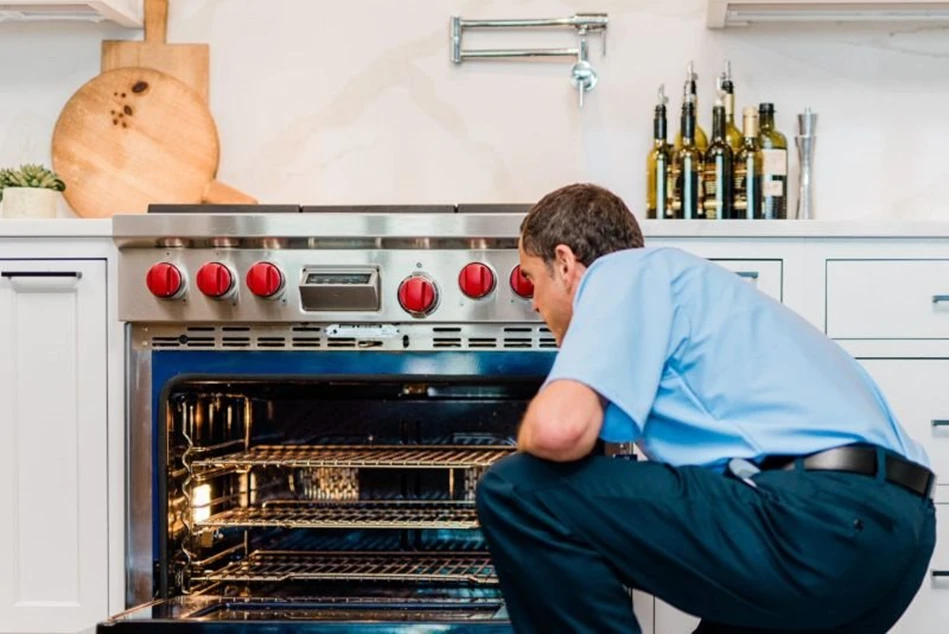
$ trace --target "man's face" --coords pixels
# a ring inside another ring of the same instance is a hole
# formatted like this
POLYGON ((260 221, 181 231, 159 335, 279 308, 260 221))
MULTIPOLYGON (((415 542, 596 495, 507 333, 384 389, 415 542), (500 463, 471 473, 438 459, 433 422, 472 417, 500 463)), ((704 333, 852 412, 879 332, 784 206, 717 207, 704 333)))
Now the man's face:
POLYGON ((572 317, 573 307, 573 297, 585 267, 575 259, 571 250, 565 246, 558 247, 556 256, 553 262, 546 264, 542 258, 526 253, 519 243, 519 261, 522 273, 532 282, 534 288, 532 308, 539 313, 554 336, 558 346, 561 344, 572 317))

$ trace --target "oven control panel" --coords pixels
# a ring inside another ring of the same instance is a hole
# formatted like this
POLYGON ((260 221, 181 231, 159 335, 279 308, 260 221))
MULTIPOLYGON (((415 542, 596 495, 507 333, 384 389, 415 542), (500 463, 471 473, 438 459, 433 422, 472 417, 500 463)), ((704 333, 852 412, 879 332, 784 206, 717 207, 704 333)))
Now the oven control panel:
POLYGON ((444 322, 541 321, 532 308, 533 284, 521 274, 515 249, 460 250, 268 250, 242 249, 138 248, 123 250, 119 268, 119 319, 134 322, 301 322, 322 321, 345 322, 401 322, 421 320, 444 322))

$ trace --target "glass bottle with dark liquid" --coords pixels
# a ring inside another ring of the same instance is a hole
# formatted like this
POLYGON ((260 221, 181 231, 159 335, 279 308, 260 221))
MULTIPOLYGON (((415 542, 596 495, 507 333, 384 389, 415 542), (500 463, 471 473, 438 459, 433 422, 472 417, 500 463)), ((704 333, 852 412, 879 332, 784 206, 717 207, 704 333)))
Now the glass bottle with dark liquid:
POLYGON ((647 217, 651 219, 662 218, 670 218, 674 216, 672 205, 672 149, 667 140, 666 104, 668 100, 664 92, 664 85, 659 87, 658 102, 655 108, 653 126, 653 146, 647 157, 647 217))
POLYGON ((760 126, 759 135, 759 142, 763 159, 762 200, 762 214, 765 219, 787 219, 787 188, 788 154, 786 137, 775 128, 774 119, 775 110, 773 104, 763 102, 759 107, 760 126))
POLYGON ((742 134, 735 124, 735 102, 734 85, 731 75, 731 66, 730 62, 726 61, 726 69, 719 77, 719 90, 724 93, 723 99, 725 108, 726 120, 725 137, 734 154, 738 152, 742 145, 742 134))
POLYGON ((701 182, 703 171, 703 153, 695 143, 695 106, 694 101, 688 100, 683 104, 681 117, 682 145, 674 154, 674 176, 675 188, 673 206, 676 218, 689 219, 705 218, 702 200, 701 182))
POLYGON ((760 147, 758 143, 758 115, 754 107, 748 107, 743 110, 743 145, 734 158, 734 194, 733 217, 743 219, 757 219, 763 217, 761 208, 762 200, 762 181, 763 159, 760 147))
POLYGON ((734 155, 725 136, 727 118, 724 104, 721 95, 713 108, 713 124, 712 139, 704 157, 703 184, 703 205, 705 217, 709 219, 728 219, 733 217, 734 197, 733 193, 734 183, 733 167, 734 155))
MULTIPOLYGON (((690 61, 687 68, 686 79, 683 88, 683 105, 687 102, 692 102, 696 118, 693 134, 694 142, 703 153, 707 148, 708 141, 704 131, 697 121, 698 113, 698 102, 697 87, 698 77, 694 70, 694 63, 690 61)), ((681 148, 683 140, 683 132, 681 128, 675 139, 674 144, 676 150, 681 148)))

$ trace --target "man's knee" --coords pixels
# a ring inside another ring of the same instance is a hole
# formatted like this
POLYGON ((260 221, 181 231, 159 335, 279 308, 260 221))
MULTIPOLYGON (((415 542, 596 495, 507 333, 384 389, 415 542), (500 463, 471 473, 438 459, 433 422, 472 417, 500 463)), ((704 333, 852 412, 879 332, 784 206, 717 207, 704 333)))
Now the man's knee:
POLYGON ((549 464, 545 461, 524 453, 516 453, 497 462, 486 470, 481 479, 476 490, 476 507, 481 524, 489 523, 496 516, 499 509, 505 509, 505 513, 509 513, 519 494, 532 489, 541 483, 549 485, 553 474, 549 464))

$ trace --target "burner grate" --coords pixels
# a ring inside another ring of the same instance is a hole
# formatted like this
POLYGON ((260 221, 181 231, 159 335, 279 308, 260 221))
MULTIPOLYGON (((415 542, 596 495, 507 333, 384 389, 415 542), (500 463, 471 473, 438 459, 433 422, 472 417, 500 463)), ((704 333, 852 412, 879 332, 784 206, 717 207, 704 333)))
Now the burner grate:
POLYGON ((430 582, 454 582, 495 585, 498 580, 488 555, 483 553, 441 554, 392 552, 378 553, 345 553, 298 551, 257 551, 244 560, 231 563, 219 570, 206 572, 195 580, 217 582, 272 582, 328 580, 430 582))
POLYGON ((479 527, 474 503, 465 501, 348 501, 324 502, 272 501, 261 507, 231 509, 198 521, 197 525, 207 527, 272 527, 295 528, 367 528, 418 529, 430 528, 443 529, 470 529, 479 527))
POLYGON ((194 460, 192 464, 193 468, 220 468, 224 467, 247 468, 259 466, 276 466, 292 468, 311 468, 322 467, 345 468, 485 468, 513 452, 515 448, 508 446, 433 446, 417 447, 395 446, 320 446, 278 445, 274 446, 258 446, 244 452, 216 457, 210 457, 194 460))

